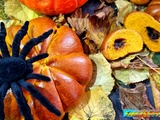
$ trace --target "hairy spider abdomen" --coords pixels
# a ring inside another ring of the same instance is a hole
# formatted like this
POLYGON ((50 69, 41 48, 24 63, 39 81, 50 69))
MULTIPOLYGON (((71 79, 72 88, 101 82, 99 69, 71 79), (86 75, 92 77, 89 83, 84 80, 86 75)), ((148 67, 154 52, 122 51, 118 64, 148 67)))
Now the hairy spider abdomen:
POLYGON ((20 77, 23 76, 29 72, 32 72, 32 68, 31 71, 29 68, 28 70, 27 62, 26 64, 25 60, 22 59, 17 57, 7 57, 3 59, 0 59, 0 84, 6 82, 11 82, 16 81, 22 78, 20 77))

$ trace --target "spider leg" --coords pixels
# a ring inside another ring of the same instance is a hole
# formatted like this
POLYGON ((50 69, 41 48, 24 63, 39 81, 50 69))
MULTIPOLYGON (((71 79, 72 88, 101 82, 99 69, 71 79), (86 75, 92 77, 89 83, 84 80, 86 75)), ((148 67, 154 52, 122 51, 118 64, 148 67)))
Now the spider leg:
POLYGON ((0 37, 0 47, 3 57, 10 57, 9 53, 5 40, 6 35, 6 31, 5 26, 3 22, 1 22, 1 26, 0 37))
POLYGON ((59 110, 53 105, 52 105, 48 99, 40 93, 41 92, 37 90, 32 84, 27 82, 25 80, 21 80, 17 82, 24 88, 31 93, 33 97, 34 97, 38 100, 39 100, 40 103, 44 106, 51 112, 57 115, 58 116, 62 115, 61 114, 59 110))
POLYGON ((27 33, 29 23, 27 20, 22 27, 17 33, 14 38, 12 45, 12 56, 17 57, 19 56, 19 52, 20 42, 27 33))
POLYGON ((41 54, 40 54, 31 58, 27 60, 26 61, 30 63, 33 63, 34 62, 42 59, 48 57, 48 53, 43 53, 41 54))
POLYGON ((4 120, 5 116, 4 113, 3 109, 4 111, 4 105, 3 101, 8 89, 9 89, 9 87, 8 83, 5 83, 1 85, 0 90, 0 120, 4 120))
POLYGON ((48 36, 49 38, 49 35, 53 32, 52 28, 51 30, 48 30, 48 31, 44 33, 40 36, 36 38, 34 38, 27 42, 23 48, 20 54, 20 56, 22 59, 26 59, 25 58, 30 51, 33 47, 41 42, 43 42, 48 36))
POLYGON ((32 74, 28 74, 26 77, 26 79, 34 79, 43 80, 49 82, 50 80, 50 78, 41 74, 31 73, 32 74))
POLYGON ((24 97, 21 89, 18 83, 14 82, 11 83, 11 88, 15 97, 19 107, 21 114, 24 116, 25 120, 33 120, 33 118, 31 114, 30 108, 27 103, 26 99, 24 97))

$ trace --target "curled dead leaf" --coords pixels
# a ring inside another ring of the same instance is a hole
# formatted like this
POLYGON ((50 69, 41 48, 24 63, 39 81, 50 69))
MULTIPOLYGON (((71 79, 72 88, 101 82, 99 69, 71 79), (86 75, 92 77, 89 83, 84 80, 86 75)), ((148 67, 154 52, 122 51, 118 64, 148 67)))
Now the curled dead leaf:
POLYGON ((119 85, 120 93, 120 99, 122 104, 122 108, 124 109, 139 110, 153 110, 154 108, 150 103, 146 94, 146 88, 144 84, 142 83, 137 83, 135 88, 130 89, 128 88, 124 88, 120 86, 119 85))
POLYGON ((52 20, 55 22, 57 27, 63 26, 64 25, 68 26, 67 22, 66 21, 65 16, 62 14, 58 15, 60 16, 53 16, 52 20))
POLYGON ((86 34, 86 38, 92 40, 97 44, 98 48, 100 48, 103 41, 107 35, 110 31, 110 28, 115 19, 114 9, 108 6, 104 6, 101 10, 100 8, 99 11, 95 11, 97 12, 93 15, 89 17, 89 18, 86 34))
POLYGON ((74 12, 72 13, 70 17, 67 17, 67 20, 68 22, 75 31, 78 36, 81 36, 83 32, 84 33, 86 31, 87 27, 89 14, 85 13, 83 15, 82 10, 83 9, 79 8, 74 12))
MULTIPOLYGON (((88 45, 88 43, 87 42, 91 40, 96 45, 95 49, 99 49, 104 39, 109 32, 112 24, 115 19, 114 9, 109 6, 102 6, 100 9, 96 10, 95 14, 91 15, 90 15, 86 13, 82 13, 82 10, 80 9, 78 9, 69 17, 67 19, 68 22, 75 31, 80 38, 82 38, 82 40, 87 40, 85 41, 86 43, 84 44, 88 45)), ((89 47, 88 47, 89 49, 91 48, 89 47)), ((90 51, 92 51, 91 49, 90 51)), ((96 51, 97 53, 97 50, 96 51)))

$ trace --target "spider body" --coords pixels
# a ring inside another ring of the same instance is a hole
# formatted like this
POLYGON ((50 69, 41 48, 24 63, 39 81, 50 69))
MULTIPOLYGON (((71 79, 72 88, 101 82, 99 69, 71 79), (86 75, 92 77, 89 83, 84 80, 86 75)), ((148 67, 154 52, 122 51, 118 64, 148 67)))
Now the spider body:
POLYGON ((0 84, 4 84, 2 83, 6 82, 10 83, 14 81, 15 82, 20 79, 29 72, 32 72, 32 69, 31 68, 27 69, 28 67, 28 66, 32 67, 32 65, 27 65, 27 64, 23 59, 15 57, 8 57, 6 58, 0 60, 0 65, 1 67, 0 68, 6 68, 4 69, 0 69, 0 84))
POLYGON ((24 46, 20 52, 19 48, 20 50, 20 42, 23 37, 27 34, 28 26, 29 22, 27 21, 18 32, 15 36, 12 45, 12 55, 10 55, 5 41, 6 31, 6 30, 3 23, 1 23, 0 40, 0 48, 2 55, 0 58, 0 120, 4 120, 5 117, 4 112, 4 105, 3 101, 8 89, 12 88, 11 89, 18 104, 20 111, 20 113, 24 116, 25 120, 32 120, 33 118, 31 114, 31 111, 29 107, 21 89, 21 87, 22 87, 28 91, 29 91, 32 96, 38 100, 44 106, 51 112, 59 116, 61 115, 60 111, 53 105, 50 102, 45 96, 41 94, 41 92, 36 89, 32 84, 26 81, 26 80, 30 79, 34 79, 43 80, 47 82, 50 81, 50 78, 46 76, 40 74, 32 73, 33 71, 33 67, 32 63, 39 60, 46 58, 48 55, 47 53, 40 54, 31 58, 26 60, 27 55, 33 47, 41 42, 43 42, 53 31, 54 30, 50 30, 46 32, 40 36, 32 39, 28 42, 24 46))

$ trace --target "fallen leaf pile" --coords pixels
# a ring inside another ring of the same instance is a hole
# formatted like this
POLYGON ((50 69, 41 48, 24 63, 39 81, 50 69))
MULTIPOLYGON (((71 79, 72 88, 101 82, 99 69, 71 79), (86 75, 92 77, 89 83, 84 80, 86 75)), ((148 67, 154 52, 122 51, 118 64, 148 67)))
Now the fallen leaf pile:
MULTIPOLYGON (((93 4, 98 7, 94 9, 93 13, 89 13, 86 8, 84 9, 85 5, 80 8, 76 9, 73 13, 67 15, 51 16, 49 17, 58 25, 56 26, 66 25, 72 28, 79 37, 83 46, 85 52, 93 62, 93 74, 92 78, 87 87, 86 92, 80 104, 74 109, 66 115, 68 120, 113 120, 116 118, 119 120, 116 116, 118 115, 117 110, 114 106, 112 101, 109 96, 118 90, 119 97, 119 101, 121 104, 121 110, 126 109, 149 110, 160 110, 160 69, 159 71, 160 63, 160 54, 158 51, 157 53, 149 51, 145 46, 143 51, 137 52, 139 53, 130 54, 122 58, 115 60, 108 60, 102 55, 101 48, 103 41, 110 32, 123 28, 124 28, 124 19, 130 12, 135 11, 144 11, 148 4, 144 5, 137 5, 132 3, 128 0, 94 0, 94 2, 91 0, 87 4, 88 6, 93 4), (146 93, 146 86, 144 83, 149 80, 150 84, 148 85, 152 88, 150 92, 153 93, 153 100, 155 101, 150 101, 149 97, 146 93), (126 88, 123 86, 129 86, 134 84, 134 88, 126 88), (151 102, 153 102, 154 105, 151 105, 151 102)), ((0 21, 5 23, 7 27, 12 25, 21 24, 25 21, 45 15, 36 13, 20 3, 16 0, 0 0, 0 21)), ((141 117, 144 119, 149 119, 147 118, 141 117)))

